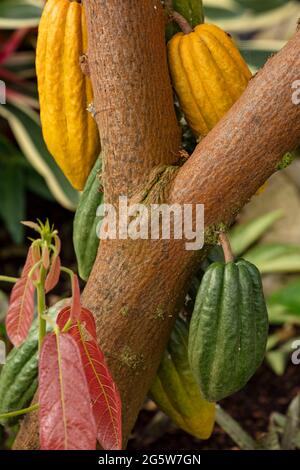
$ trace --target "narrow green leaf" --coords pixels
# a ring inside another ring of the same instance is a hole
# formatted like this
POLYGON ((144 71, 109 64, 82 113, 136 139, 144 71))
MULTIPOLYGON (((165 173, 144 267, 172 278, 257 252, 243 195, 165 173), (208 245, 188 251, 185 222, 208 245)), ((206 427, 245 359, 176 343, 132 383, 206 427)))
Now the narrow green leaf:
POLYGON ((290 283, 286 286, 278 290, 269 296, 267 300, 269 305, 275 305, 277 304, 282 306, 291 313, 293 313, 300 316, 300 277, 294 281, 290 283))
POLYGON ((0 171, 1 191, 1 195, 0 214, 12 238, 16 244, 22 243, 24 236, 24 229, 20 223, 20 221, 24 219, 25 213, 25 185, 23 172, 18 165, 9 165, 3 166, 3 164, 0 171))
POLYGON ((236 256, 239 256, 254 243, 278 220, 283 216, 282 210, 277 210, 266 214, 249 222, 242 224, 238 224, 231 230, 229 235, 230 241, 233 251, 236 256))
POLYGON ((269 365, 273 371, 276 375, 281 376, 284 374, 288 360, 288 356, 284 353, 281 351, 271 351, 266 354, 266 360, 269 365))
POLYGON ((257 444, 256 442, 227 412, 218 405, 216 407, 216 421, 219 425, 231 438, 239 447, 242 450, 253 450, 257 449, 257 444))
POLYGON ((260 245, 247 252, 243 257, 257 266, 261 273, 287 273, 300 272, 300 245, 269 244, 260 245))
POLYGON ((72 210, 76 208, 78 202, 79 194, 76 190, 74 190, 48 151, 43 138, 39 120, 38 114, 31 110, 31 109, 20 104, 11 104, 9 103, 4 106, 0 106, 0 115, 7 119, 24 154, 32 165, 44 178, 50 190, 56 199, 62 206, 72 210))
POLYGON ((43 6, 42 0, 1 0, 0 5, 0 29, 14 29, 26 27, 34 27, 38 26, 43 6))

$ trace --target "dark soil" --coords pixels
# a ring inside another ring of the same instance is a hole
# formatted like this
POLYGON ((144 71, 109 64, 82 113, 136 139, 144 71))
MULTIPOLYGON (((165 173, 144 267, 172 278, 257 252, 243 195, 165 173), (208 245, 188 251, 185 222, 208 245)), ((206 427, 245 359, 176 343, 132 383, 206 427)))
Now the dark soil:
MULTIPOLYGON (((228 398, 220 403, 223 408, 247 431, 255 438, 259 437, 268 430, 269 419, 272 412, 286 413, 289 403, 300 391, 299 368, 291 364, 287 369, 286 373, 281 377, 276 376, 266 365, 263 365, 254 377, 243 390, 228 398)), ((160 430, 160 436, 151 435, 150 431, 145 437, 147 445, 143 444, 141 436, 145 433, 145 428, 157 411, 152 411, 142 410, 135 428, 133 436, 129 443, 129 449, 150 450, 202 450, 206 449, 215 450, 220 450, 237 449, 236 445, 217 424, 210 439, 206 441, 200 441, 180 430, 176 429, 168 422, 160 430)))

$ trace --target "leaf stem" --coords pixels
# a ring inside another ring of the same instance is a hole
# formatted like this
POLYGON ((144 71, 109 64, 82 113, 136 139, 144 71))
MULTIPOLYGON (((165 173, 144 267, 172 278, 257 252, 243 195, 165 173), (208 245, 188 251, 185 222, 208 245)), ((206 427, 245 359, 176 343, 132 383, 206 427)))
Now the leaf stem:
POLYGON ((5 419, 12 418, 17 416, 22 415, 35 411, 39 409, 39 404, 35 404, 23 409, 10 412, 4 414, 0 414, 0 419, 5 419))
POLYGON ((19 278, 12 277, 8 276, 0 275, 0 282, 16 283, 19 279, 19 278))
POLYGON ((219 235, 219 240, 223 250, 224 254, 225 262, 228 263, 233 262, 234 260, 234 256, 229 239, 226 233, 225 232, 221 232, 219 235))
POLYGON ((60 269, 62 273, 63 272, 67 273, 70 277, 71 281, 73 280, 74 274, 72 270, 63 266, 62 265, 60 269))
POLYGON ((189 22, 179 13, 175 11, 174 10, 171 14, 171 18, 175 21, 180 28, 184 34, 188 34, 194 31, 193 30, 193 29, 189 22))

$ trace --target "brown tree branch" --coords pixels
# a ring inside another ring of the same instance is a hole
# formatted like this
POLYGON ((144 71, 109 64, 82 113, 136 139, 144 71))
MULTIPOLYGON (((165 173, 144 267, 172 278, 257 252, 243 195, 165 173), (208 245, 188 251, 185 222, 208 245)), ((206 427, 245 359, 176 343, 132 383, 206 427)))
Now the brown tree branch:
MULTIPOLYGON (((182 304, 188 281, 199 260, 200 253, 186 251, 184 241, 145 241, 117 240, 101 242, 97 260, 83 296, 84 303, 93 310, 97 318, 97 330, 99 342, 105 353, 111 370, 121 392, 123 407, 124 441, 125 445, 158 366, 177 312, 182 304)), ((209 232, 218 224, 231 222, 240 209, 275 170, 284 153, 300 144, 300 107, 292 103, 292 83, 297 80, 300 67, 300 33, 299 31, 283 50, 269 61, 262 71, 252 80, 250 85, 239 101, 220 123, 198 146, 193 155, 182 167, 173 173, 174 179, 169 186, 170 192, 162 191, 166 201, 184 203, 205 203, 206 224, 209 232)), ((112 136, 117 139, 126 137, 124 117, 129 108, 119 83, 123 83, 123 76, 114 77, 114 94, 122 120, 115 122, 116 115, 105 114, 105 118, 98 118, 100 129, 106 129, 105 139, 107 148, 113 148, 114 165, 106 167, 107 177, 106 190, 120 177, 121 167, 117 165, 118 156, 126 160, 125 147, 120 143, 111 143, 112 136), (109 175, 109 169, 116 171, 113 176, 109 175)), ((97 41, 102 29, 110 29, 110 15, 103 24, 98 22, 99 10, 106 7, 111 2, 90 0, 86 2, 91 20, 91 43, 97 50, 98 61, 103 54, 102 64, 117 70, 119 61, 124 65, 120 49, 125 45, 114 40, 113 35, 105 40, 113 42, 117 51, 110 48, 101 48, 97 41)), ((139 128, 140 138, 136 143, 135 155, 140 157, 129 160, 140 166, 138 182, 146 182, 140 168, 149 169, 156 163, 151 157, 151 164, 142 165, 143 143, 150 132, 157 148, 163 143, 163 135, 156 133, 161 118, 164 123, 164 113, 159 112, 153 129, 149 127, 145 119, 139 128)), ((34 413, 25 419, 14 448, 38 448, 37 418, 34 413)), ((140 112, 140 103, 151 107, 153 103, 145 103, 143 94, 131 101, 129 132, 138 122, 137 116, 140 112)), ((108 81, 108 71, 95 70, 92 63, 91 72, 95 89, 103 87, 102 72, 108 81)), ((126 189, 132 194, 134 175, 128 174, 129 184, 123 178, 112 198, 126 189)), ((160 200, 162 182, 162 177, 148 193, 148 202, 160 200)), ((131 17, 130 30, 145 31, 140 22, 147 24, 148 18, 138 17, 137 25, 131 17)), ((129 87, 136 88, 136 79, 133 73, 129 87)), ((156 42, 157 38, 145 35, 145 40, 156 42)), ((156 2, 143 0, 143 4, 155 6, 156 2)), ((128 19, 123 10, 119 21, 128 19)), ((147 161, 149 147, 143 155, 147 161)), ((127 5, 137 2, 118 2, 127 5)), ((171 132, 165 128, 166 136, 171 132)), ((165 55, 160 58, 165 62, 165 55)))
POLYGON ((86 5, 89 34, 89 67, 94 89, 94 102, 104 155, 103 178, 106 202, 114 202, 120 194, 132 195, 138 185, 143 184, 152 168, 160 164, 169 164, 177 160, 180 143, 180 131, 176 120, 166 58, 165 37, 165 21, 163 11, 159 0, 134 0, 128 1, 112 0, 108 1, 86 0, 86 5))

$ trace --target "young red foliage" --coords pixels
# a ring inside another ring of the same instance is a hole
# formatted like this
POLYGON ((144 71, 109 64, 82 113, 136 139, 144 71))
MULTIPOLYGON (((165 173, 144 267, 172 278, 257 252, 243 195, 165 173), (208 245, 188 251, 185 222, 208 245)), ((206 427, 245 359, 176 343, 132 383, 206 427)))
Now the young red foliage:
POLYGON ((13 345, 17 347, 21 345, 26 338, 30 329, 33 320, 34 312, 34 294, 35 288, 33 282, 33 278, 30 278, 28 275, 34 264, 34 261, 32 253, 32 247, 30 247, 24 267, 21 276, 12 289, 8 311, 6 318, 6 330, 9 338, 13 345))
MULTIPOLYGON (((101 445, 105 450, 118 450, 122 448, 122 406, 120 396, 116 386, 105 362, 104 355, 97 344, 96 333, 96 327, 93 315, 88 309, 82 308, 79 319, 71 325, 68 334, 74 338, 78 346, 84 367, 85 374, 87 379, 97 430, 97 439, 101 445)), ((62 310, 58 316, 57 321, 58 326, 62 329, 68 321, 70 317, 70 306, 62 310)))
POLYGON ((55 251, 52 256, 50 269, 45 282, 45 292, 47 293, 51 291, 57 284, 59 280, 60 276, 61 262, 60 257, 61 243, 59 238, 56 234, 55 239, 55 251))
POLYGON ((96 427, 89 397, 89 391, 78 347, 71 335, 65 334, 51 334, 46 336, 43 342, 39 363, 39 412, 40 434, 40 444, 42 450, 94 450, 96 446, 96 427))

